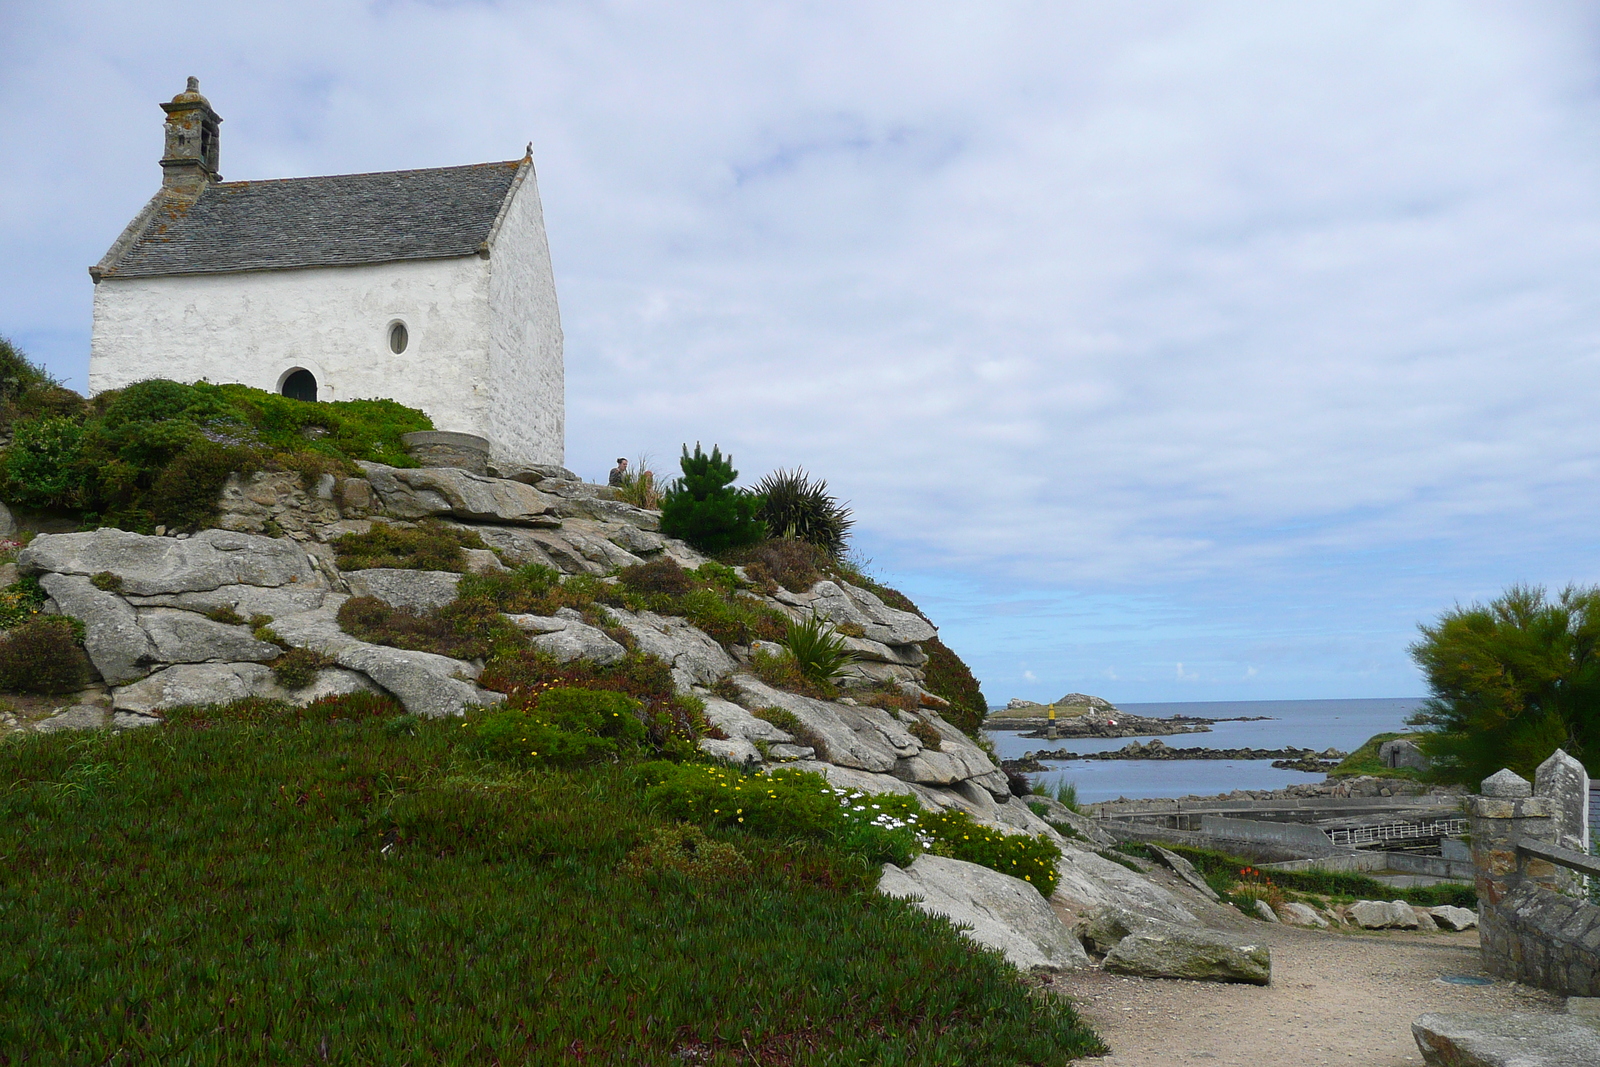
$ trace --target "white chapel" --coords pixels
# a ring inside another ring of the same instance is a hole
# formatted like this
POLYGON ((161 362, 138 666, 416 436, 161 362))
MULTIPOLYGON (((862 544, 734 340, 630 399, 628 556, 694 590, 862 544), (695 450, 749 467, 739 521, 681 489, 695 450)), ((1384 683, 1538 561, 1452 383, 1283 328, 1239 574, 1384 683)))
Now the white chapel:
POLYGON ((219 173, 219 118, 190 77, 187 90, 161 106, 166 113, 162 187, 90 272, 95 282, 89 387, 95 393, 150 378, 243 383, 299 399, 334 400, 386 397, 426 411, 437 428, 485 437, 494 462, 560 464, 564 454, 564 344, 531 149, 521 160, 429 169, 260 181, 224 182, 219 173))

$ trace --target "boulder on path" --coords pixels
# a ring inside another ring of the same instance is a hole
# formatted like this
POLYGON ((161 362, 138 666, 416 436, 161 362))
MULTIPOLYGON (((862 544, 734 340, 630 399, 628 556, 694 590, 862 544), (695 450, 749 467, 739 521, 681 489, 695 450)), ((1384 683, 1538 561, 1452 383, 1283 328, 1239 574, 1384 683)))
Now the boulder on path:
POLYGON ((1110 905, 1098 909, 1091 914, 1080 929, 1079 934, 1087 949, 1101 955, 1106 954, 1132 932, 1151 920, 1144 916, 1117 905, 1110 905))
POLYGON ((89 532, 39 535, 18 555, 17 564, 24 574, 52 573, 87 577, 108 572, 121 580, 120 593, 143 596, 213 590, 226 585, 278 587, 293 584, 316 586, 323 584, 305 551, 294 541, 210 528, 186 539, 150 536, 109 528, 89 532))
POLYGON ((1254 910, 1257 916, 1263 920, 1275 924, 1281 922, 1269 903, 1263 899, 1257 898, 1254 904, 1254 910))
POLYGON ((1270 985, 1270 950, 1264 943, 1213 930, 1150 919, 1130 932, 1107 953, 1104 964, 1107 971, 1144 977, 1157 977, 1270 985))
POLYGON ((1478 923, 1478 915, 1470 909, 1447 905, 1440 905, 1427 910, 1438 926, 1454 931, 1462 931, 1476 927, 1478 923))
POLYGON ((1417 929, 1419 923, 1410 905, 1402 900, 1389 902, 1364 900, 1349 905, 1348 912, 1354 924, 1365 929, 1417 929))
POLYGON ((963 935, 980 944, 1001 951, 1016 968, 1055 971, 1086 966, 1089 960, 1081 945, 1034 886, 1026 882, 973 863, 923 853, 905 870, 885 863, 878 891, 892 897, 917 900, 916 906, 928 914, 943 916, 959 927, 963 935))
POLYGON ((84 623, 84 649, 95 668, 109 685, 117 685, 144 677, 158 661, 155 644, 140 625, 135 610, 122 598, 94 586, 89 578, 75 574, 45 573, 39 579, 41 588, 53 599, 62 614, 78 619, 84 623))
POLYGON ((1310 906, 1298 902, 1285 902, 1276 909, 1279 919, 1286 924, 1319 928, 1327 928, 1330 924, 1310 906))
POLYGON ((386 568, 343 571, 344 580, 353 595, 376 598, 391 607, 421 614, 441 608, 455 600, 462 575, 455 572, 386 568))
POLYGON ((401 518, 420 518, 441 515, 482 522, 532 526, 558 526, 561 520, 552 513, 556 499, 522 482, 490 477, 455 468, 395 468, 369 462, 357 461, 388 514, 401 518))
POLYGON ((1592 1067, 1600 1062, 1600 1032, 1569 1016, 1519 1013, 1492 1015, 1469 1013, 1427 1013, 1415 1019, 1411 1029, 1425 1063, 1433 1067, 1592 1067))

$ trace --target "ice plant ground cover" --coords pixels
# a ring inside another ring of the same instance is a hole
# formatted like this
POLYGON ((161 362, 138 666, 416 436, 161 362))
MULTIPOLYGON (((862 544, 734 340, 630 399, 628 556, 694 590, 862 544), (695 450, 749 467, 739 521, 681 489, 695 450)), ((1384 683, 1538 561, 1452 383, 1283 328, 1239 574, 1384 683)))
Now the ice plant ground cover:
POLYGON ((1047 897, 1056 889, 1059 849, 1047 840, 1022 833, 1008 834, 980 825, 962 811, 926 812, 914 797, 896 794, 873 794, 834 787, 818 774, 791 769, 750 775, 731 767, 649 762, 634 772, 651 803, 665 814, 704 826, 737 828, 761 834, 801 836, 824 840, 876 862, 908 863, 923 851, 983 865, 1026 881, 1047 897))
MULTIPOLYGON (((1102 1048, 1063 1000, 1037 996, 998 955, 976 949, 947 923, 875 893, 877 867, 861 854, 804 833, 752 832, 733 818, 692 832, 648 801, 636 769, 616 763, 566 771, 485 759, 458 722, 417 720, 380 700, 331 701, 301 709, 261 702, 175 711, 167 724, 129 733, 25 735, 0 742, 0 1063, 40 1064, 605 1063, 979 1065, 1060 1064, 1102 1048)), ((879 800, 814 791, 816 805, 900 834, 915 825, 879 800)))

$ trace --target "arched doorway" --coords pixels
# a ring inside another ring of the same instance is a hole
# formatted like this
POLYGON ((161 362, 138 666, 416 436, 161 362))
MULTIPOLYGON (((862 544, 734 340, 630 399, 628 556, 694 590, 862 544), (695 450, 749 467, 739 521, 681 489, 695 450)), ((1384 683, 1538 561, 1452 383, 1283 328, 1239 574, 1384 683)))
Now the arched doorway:
POLYGON ((304 369, 297 369, 286 376, 281 385, 282 396, 292 399, 315 402, 318 398, 317 393, 318 387, 315 375, 304 369))

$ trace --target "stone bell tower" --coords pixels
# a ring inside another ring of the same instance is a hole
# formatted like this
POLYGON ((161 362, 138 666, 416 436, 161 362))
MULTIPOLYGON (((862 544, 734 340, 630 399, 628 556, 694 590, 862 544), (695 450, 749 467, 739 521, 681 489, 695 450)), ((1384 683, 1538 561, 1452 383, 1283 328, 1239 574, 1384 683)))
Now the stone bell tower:
POLYGON ((199 93, 198 79, 192 76, 187 79, 187 89, 160 107, 167 113, 164 154, 161 163, 163 170, 163 189, 168 195, 190 199, 198 197, 207 184, 222 181, 219 172, 219 125, 222 120, 212 109, 207 99, 199 93))

